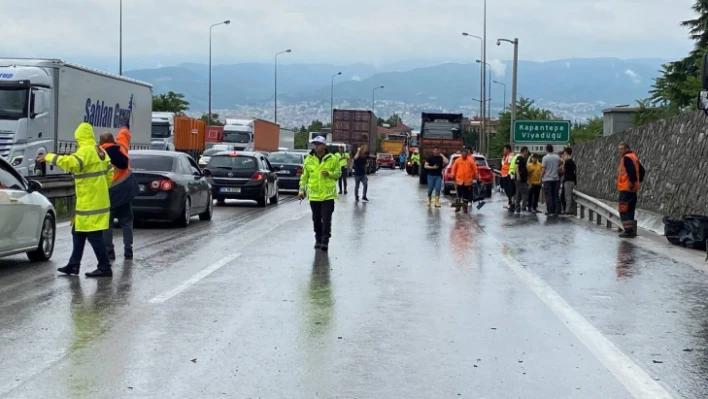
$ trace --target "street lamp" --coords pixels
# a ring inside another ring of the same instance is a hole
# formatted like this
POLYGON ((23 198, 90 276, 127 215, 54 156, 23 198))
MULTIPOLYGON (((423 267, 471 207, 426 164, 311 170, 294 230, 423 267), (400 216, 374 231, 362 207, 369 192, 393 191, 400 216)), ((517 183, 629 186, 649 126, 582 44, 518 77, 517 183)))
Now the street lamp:
MULTIPOLYGON (((482 63, 489 67, 489 71, 488 76, 489 74, 488 93, 488 97, 492 98, 491 97, 491 89, 492 79, 491 77, 492 69, 490 64, 485 62, 481 60, 476 60, 477 63, 482 63)), ((491 103, 490 101, 489 106, 487 111, 489 119, 491 119, 491 103)))
POLYGON ((504 94, 503 99, 504 97, 504 103, 503 110, 506 111, 506 85, 503 83, 499 82, 495 80, 494 79, 493 83, 498 84, 503 86, 504 94))
POLYGON ((518 62, 518 38, 514 38, 513 40, 505 39, 497 39, 497 46, 501 45, 501 42, 506 42, 510 43, 514 45, 513 71, 512 86, 511 123, 510 136, 510 144, 514 149, 514 125, 516 118, 516 106, 517 84, 518 62))
POLYGON ((291 52, 291 48, 286 50, 282 51, 275 54, 274 71, 275 76, 274 79, 274 122, 277 123, 277 59, 278 55, 291 52))
MULTIPOLYGON (((480 96, 483 100, 485 98, 484 87, 484 70, 480 67, 480 96)), ((482 127, 484 123, 484 116, 485 112, 484 108, 485 104, 484 102, 480 102, 480 116, 482 123, 482 127)), ((482 37, 481 37, 464 32, 461 34, 465 37, 475 38, 480 40, 481 43, 483 41, 482 37)), ((480 50, 482 58, 484 58, 483 50, 481 44, 480 50)))
POLYGON ((331 76, 331 113, 330 111, 331 122, 330 122, 333 128, 333 97, 334 83, 334 79, 337 75, 338 76, 342 75, 342 72, 339 72, 331 76))
POLYGON ((372 113, 376 114, 375 113, 375 91, 378 89, 383 89, 384 87, 382 84, 381 86, 375 87, 373 88, 372 93, 372 113))
POLYGON ((122 4, 123 4, 122 0, 120 0, 119 5, 119 75, 122 76, 122 19, 122 4))
POLYGON ((211 123, 212 113, 212 29, 217 26, 222 25, 229 25, 231 20, 227 20, 222 22, 214 24, 210 26, 209 37, 209 71, 208 76, 209 74, 208 81, 208 108, 207 123, 211 123))

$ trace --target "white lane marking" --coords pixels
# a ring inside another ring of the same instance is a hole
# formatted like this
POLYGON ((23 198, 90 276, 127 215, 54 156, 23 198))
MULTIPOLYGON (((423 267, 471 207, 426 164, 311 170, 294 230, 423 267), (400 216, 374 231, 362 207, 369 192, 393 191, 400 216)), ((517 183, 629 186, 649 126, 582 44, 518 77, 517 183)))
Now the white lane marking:
POLYGON ((176 287, 157 296, 151 299, 148 303, 155 304, 161 304, 189 288, 214 272, 242 255, 239 253, 227 256, 201 270, 190 278, 176 287))
POLYGON ((490 237, 505 249, 503 258, 507 265, 526 285, 594 355, 636 399, 673 399, 672 395, 627 356, 581 315, 576 311, 549 285, 539 277, 521 264, 496 238, 490 237))
POLYGON ((71 222, 61 222, 63 223, 58 223, 56 226, 56 228, 61 228, 70 226, 71 222))

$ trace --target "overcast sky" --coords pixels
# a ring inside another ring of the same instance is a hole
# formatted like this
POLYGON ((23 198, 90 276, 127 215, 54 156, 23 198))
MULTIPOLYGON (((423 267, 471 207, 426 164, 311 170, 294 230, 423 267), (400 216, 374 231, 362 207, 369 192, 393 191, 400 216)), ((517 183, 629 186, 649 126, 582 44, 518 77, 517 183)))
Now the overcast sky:
MULTIPOLYGON (((231 25, 215 27, 213 31, 214 62, 271 61, 275 52, 292 47, 293 53, 278 58, 284 63, 308 62, 385 64, 414 59, 450 61, 474 60, 480 53, 480 40, 460 36, 462 31, 482 36, 482 0, 270 0, 248 1, 218 0, 123 0, 124 37, 124 58, 131 59, 145 57, 156 64, 169 65, 185 61, 207 62, 209 25, 227 19, 231 19, 231 25)), ((692 46, 679 22, 694 16, 690 7, 694 0, 488 0, 488 59, 512 59, 512 47, 508 45, 496 46, 496 37, 520 38, 520 59, 539 61, 575 57, 665 58, 674 59, 685 56, 692 46)), ((0 50, 4 56, 35 56, 70 59, 74 57, 118 57, 119 0, 10 0, 2 2, 0 17, 0 50)))

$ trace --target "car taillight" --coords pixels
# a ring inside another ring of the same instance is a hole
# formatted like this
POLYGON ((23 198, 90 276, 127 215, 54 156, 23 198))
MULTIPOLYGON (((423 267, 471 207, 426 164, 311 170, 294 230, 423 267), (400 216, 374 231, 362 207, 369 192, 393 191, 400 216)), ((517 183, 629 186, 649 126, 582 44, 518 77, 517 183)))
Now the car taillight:
POLYGON ((259 181, 264 179, 264 173, 259 171, 259 172, 254 173, 251 178, 251 180, 259 181))
POLYGON ((303 171, 303 168, 301 167, 297 167, 296 171, 296 175, 298 176, 302 175, 303 171))
POLYGON ((172 189, 174 185, 174 183, 170 180, 155 180, 150 183, 150 187, 152 190, 159 191, 168 191, 172 189))

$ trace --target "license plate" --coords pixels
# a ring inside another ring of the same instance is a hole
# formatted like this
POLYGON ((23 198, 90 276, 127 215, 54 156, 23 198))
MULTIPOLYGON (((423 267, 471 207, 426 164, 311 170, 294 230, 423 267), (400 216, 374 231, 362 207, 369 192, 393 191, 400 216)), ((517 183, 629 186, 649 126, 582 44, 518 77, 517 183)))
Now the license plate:
POLYGON ((282 171, 278 171, 277 173, 283 175, 289 175, 290 173, 290 171, 288 170, 280 170, 282 171))
POLYGON ((145 185, 140 184, 139 187, 139 192, 145 192, 146 190, 146 189, 145 185))
POLYGON ((220 192, 229 193, 240 193, 241 189, 239 188, 222 187, 221 189, 220 187, 220 192))

